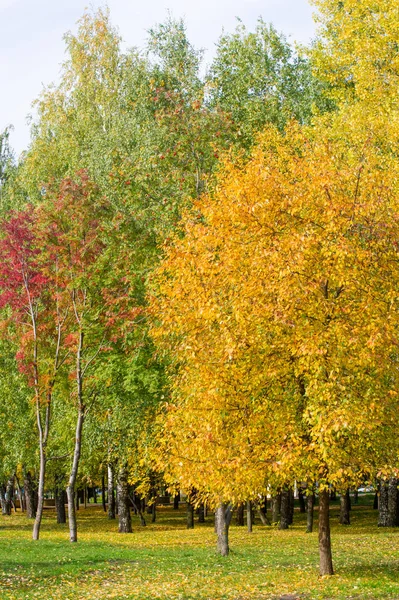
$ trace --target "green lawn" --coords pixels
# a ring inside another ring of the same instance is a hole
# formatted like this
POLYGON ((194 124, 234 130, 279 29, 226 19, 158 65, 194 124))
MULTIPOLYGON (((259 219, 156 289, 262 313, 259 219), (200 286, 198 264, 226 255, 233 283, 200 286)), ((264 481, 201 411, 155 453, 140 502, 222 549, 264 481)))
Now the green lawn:
POLYGON ((352 525, 344 528, 337 523, 338 508, 332 507, 332 533, 335 576, 321 579, 318 575, 317 533, 304 534, 304 516, 296 512, 294 525, 289 531, 279 531, 275 528, 256 525, 251 535, 243 528, 231 526, 231 555, 223 559, 216 554, 212 519, 190 531, 185 530, 185 512, 183 507, 177 512, 168 507, 158 510, 158 523, 142 528, 134 517, 134 534, 118 535, 116 522, 109 522, 99 506, 79 510, 79 543, 69 544, 67 526, 55 524, 54 511, 46 510, 40 542, 31 541, 31 522, 20 514, 0 518, 0 600, 13 598, 70 599, 91 599, 126 598, 148 600, 153 598, 168 599, 220 599, 251 600, 276 599, 288 594, 303 599, 350 599, 399 598, 399 530, 376 528, 377 513, 371 507, 360 504, 352 512, 352 525))

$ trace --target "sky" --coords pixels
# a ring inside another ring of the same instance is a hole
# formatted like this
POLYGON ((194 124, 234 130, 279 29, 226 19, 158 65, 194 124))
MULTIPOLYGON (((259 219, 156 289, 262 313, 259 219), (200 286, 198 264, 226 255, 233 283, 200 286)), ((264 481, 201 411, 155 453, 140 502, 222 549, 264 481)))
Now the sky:
MULTIPOLYGON (((57 80, 62 62, 65 58, 63 36, 66 31, 76 31, 78 20, 87 8, 105 7, 103 0, 80 0, 0 0, 0 132, 11 123, 14 128, 10 141, 17 155, 29 145, 30 131, 27 116, 33 112, 32 103, 44 87, 57 80)), ((233 32, 239 17, 249 30, 253 30, 259 16, 271 23, 291 40, 306 44, 315 36, 315 30, 312 18, 312 10, 307 0, 108 0, 112 23, 118 28, 126 47, 143 47, 148 29, 167 18, 168 9, 175 18, 185 18, 189 40, 197 47, 205 49, 205 59, 209 64, 215 51, 215 45, 222 31, 233 32)))

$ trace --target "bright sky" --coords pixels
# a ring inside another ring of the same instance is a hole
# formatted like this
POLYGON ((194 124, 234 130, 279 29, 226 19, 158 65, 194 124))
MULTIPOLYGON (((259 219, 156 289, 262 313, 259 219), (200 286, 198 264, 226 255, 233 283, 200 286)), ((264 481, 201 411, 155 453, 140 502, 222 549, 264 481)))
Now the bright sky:
MULTIPOLYGON (((63 34, 70 30, 75 31, 77 21, 88 5, 94 8, 105 5, 102 0, 87 2, 83 0, 0 0, 0 132, 10 123, 15 127, 10 141, 18 154, 29 144, 29 127, 27 123, 27 115, 32 112, 31 105, 43 87, 57 79, 64 56, 63 34)), ((206 58, 209 62, 214 52, 215 45, 223 29, 228 32, 234 30, 237 16, 251 31, 260 15, 267 22, 272 22, 277 29, 293 40, 303 43, 309 42, 314 35, 312 12, 307 0, 108 0, 112 21, 118 28, 127 47, 143 45, 147 30, 156 23, 161 22, 166 18, 168 8, 174 17, 184 17, 187 25, 188 36, 193 44, 206 50, 206 58)))

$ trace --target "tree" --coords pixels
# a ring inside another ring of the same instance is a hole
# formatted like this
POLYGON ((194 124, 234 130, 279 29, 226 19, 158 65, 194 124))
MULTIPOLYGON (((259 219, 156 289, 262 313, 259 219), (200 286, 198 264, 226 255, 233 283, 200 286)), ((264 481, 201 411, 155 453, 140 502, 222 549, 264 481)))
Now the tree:
POLYGON ((161 439, 169 453, 165 463, 169 474, 183 486, 194 485, 214 502, 240 502, 269 488, 277 489, 296 479, 312 485, 318 480, 320 500, 319 525, 321 574, 332 573, 328 515, 328 486, 357 484, 364 476, 397 469, 396 433, 392 415, 397 408, 394 341, 398 318, 395 303, 397 215, 398 196, 395 159, 381 159, 380 149, 386 130, 363 131, 347 117, 323 119, 305 131, 293 124, 283 136, 273 129, 266 130, 247 165, 227 161, 214 194, 196 203, 195 211, 186 212, 181 231, 165 249, 165 260, 157 272, 157 298, 153 305, 159 324, 154 327, 154 336, 171 357, 173 404, 167 407, 161 439), (386 433, 381 440, 381 425, 386 433))
POLYGON ((0 244, 1 265, 0 270, 0 306, 10 308, 10 314, 2 323, 10 325, 9 331, 15 336, 18 347, 17 357, 22 371, 26 375, 28 384, 34 389, 36 417, 39 439, 40 465, 38 491, 38 504, 33 532, 33 539, 38 540, 43 508, 45 478, 47 459, 47 445, 50 428, 52 397, 57 375, 63 360, 61 353, 61 344, 64 323, 66 318, 59 305, 56 291, 48 289, 48 280, 43 271, 42 252, 43 246, 35 228, 36 218, 33 207, 29 206, 26 210, 10 215, 9 219, 2 222, 3 239, 0 244))

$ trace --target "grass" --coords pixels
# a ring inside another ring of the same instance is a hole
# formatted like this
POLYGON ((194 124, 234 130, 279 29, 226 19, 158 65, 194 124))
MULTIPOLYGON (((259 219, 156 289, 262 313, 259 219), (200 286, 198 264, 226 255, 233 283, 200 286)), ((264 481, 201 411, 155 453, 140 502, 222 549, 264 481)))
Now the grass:
POLYGON ((285 595, 305 600, 318 599, 399 599, 399 530, 376 528, 377 513, 362 499, 352 512, 352 525, 345 527, 338 525, 338 508, 333 506, 331 512, 334 565, 337 575, 327 578, 319 578, 318 571, 317 533, 305 534, 305 517, 296 512, 293 527, 287 531, 256 525, 251 535, 242 527, 232 526, 230 538, 231 550, 229 557, 223 559, 216 554, 212 519, 190 531, 185 529, 185 512, 183 506, 178 512, 168 507, 158 509, 158 522, 143 529, 134 517, 134 534, 123 535, 117 534, 117 523, 108 521, 99 504, 79 511, 79 543, 69 544, 67 525, 56 525, 54 511, 46 510, 40 542, 31 541, 32 522, 20 514, 0 518, 0 599, 61 599, 66 600, 122 598, 141 600, 159 599, 168 600, 255 600, 278 599, 285 595))

